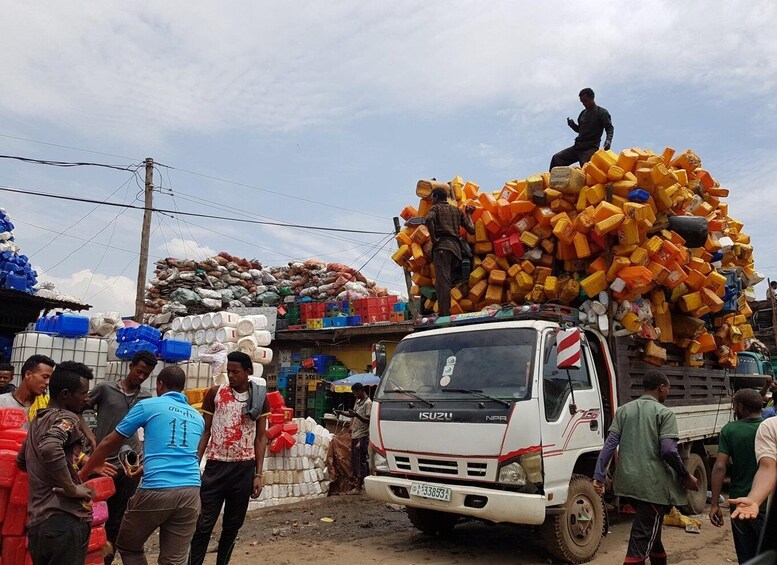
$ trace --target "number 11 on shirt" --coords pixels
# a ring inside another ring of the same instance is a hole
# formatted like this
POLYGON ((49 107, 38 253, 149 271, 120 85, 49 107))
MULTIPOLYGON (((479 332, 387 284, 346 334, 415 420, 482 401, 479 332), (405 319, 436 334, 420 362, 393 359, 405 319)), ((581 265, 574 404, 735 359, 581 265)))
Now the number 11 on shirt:
POLYGON ((188 447, 187 440, 187 420, 172 419, 169 423, 171 430, 171 436, 170 441, 167 445, 174 447, 176 446, 176 437, 178 425, 180 421, 180 426, 182 430, 182 439, 180 444, 177 445, 180 447, 188 447))

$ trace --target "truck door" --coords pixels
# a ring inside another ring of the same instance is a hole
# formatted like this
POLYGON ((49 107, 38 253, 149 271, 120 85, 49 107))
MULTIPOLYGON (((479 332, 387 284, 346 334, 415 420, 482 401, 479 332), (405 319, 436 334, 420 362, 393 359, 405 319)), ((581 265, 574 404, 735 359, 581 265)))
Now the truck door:
MULTIPOLYGON (((602 406, 595 368, 587 341, 583 336, 581 369, 557 369, 557 349, 555 332, 549 331, 544 336, 541 397, 542 425, 542 438, 546 493, 557 490, 563 497, 579 455, 600 450, 606 433, 603 429, 602 406), (573 403, 576 408, 573 414, 571 407, 573 403)), ((556 497, 555 502, 564 502, 556 497)))

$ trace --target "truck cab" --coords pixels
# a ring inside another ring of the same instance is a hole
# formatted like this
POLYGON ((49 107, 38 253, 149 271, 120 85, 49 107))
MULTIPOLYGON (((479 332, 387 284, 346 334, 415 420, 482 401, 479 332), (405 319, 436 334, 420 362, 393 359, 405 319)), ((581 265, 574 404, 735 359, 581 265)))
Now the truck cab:
MULTIPOLYGON (((590 479, 618 402, 641 395, 641 376, 637 388, 616 375, 616 366, 604 337, 593 329, 580 332, 580 369, 558 369, 558 329, 575 324, 576 312, 569 308, 523 306, 436 320, 401 341, 384 373, 374 400, 370 434, 372 475, 364 481, 368 497, 406 506, 412 523, 427 534, 450 530, 461 517, 542 527, 546 547, 552 555, 569 562, 580 563, 593 559, 605 530, 604 506, 590 479)), ((682 390, 677 422, 689 457, 693 443, 713 438, 730 417, 730 403, 689 405, 682 390)), ((703 466, 693 474, 704 474, 706 498, 706 473, 703 466)), ((726 395, 722 377, 719 392, 726 395)), ((701 442, 694 449, 704 452, 701 442)))

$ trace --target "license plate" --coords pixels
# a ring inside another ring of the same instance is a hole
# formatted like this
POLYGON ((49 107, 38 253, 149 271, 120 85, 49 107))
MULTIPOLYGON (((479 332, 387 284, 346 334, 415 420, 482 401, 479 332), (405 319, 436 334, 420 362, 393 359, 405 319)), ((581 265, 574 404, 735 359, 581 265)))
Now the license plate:
POLYGON ((416 496, 437 500, 449 502, 451 499, 451 488, 441 487, 436 485, 421 483, 412 483, 411 485, 410 494, 416 496))

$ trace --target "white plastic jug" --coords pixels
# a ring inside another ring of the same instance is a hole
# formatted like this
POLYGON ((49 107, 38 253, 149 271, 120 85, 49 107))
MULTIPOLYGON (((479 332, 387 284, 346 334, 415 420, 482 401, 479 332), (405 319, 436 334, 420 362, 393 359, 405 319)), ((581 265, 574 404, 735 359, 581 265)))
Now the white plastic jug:
POLYGON ((194 337, 194 344, 198 346, 205 344, 206 335, 206 331, 202 329, 200 329, 195 332, 194 337))
POLYGON ((273 353, 272 349, 264 347, 256 347, 253 351, 253 355, 252 357, 255 362, 260 363, 264 365, 268 365, 272 363, 273 357, 273 353))
POLYGON ((207 330, 208 329, 213 327, 213 316, 211 313, 207 313, 202 315, 202 328, 207 330))
POLYGON ((193 317, 191 316, 187 316, 183 318, 182 317, 181 325, 181 329, 186 332, 188 332, 192 330, 192 323, 193 317))
POLYGON ((272 340, 272 337, 269 331, 263 330, 254 332, 254 337, 258 346, 264 347, 269 346, 272 340))
POLYGON ((207 344, 211 344, 215 342, 216 340, 217 329, 212 327, 206 330, 205 343, 207 344))
POLYGON ((248 317, 240 318, 236 326, 238 332, 240 336, 248 336, 253 334, 255 330, 255 326, 254 321, 248 317))
POLYGON ((196 331, 202 329, 202 316, 198 315, 192 317, 192 330, 196 331))
POLYGON ((220 312, 212 314, 213 327, 235 327, 237 324, 240 317, 236 314, 228 312, 220 312))
POLYGON ((236 343, 239 337, 236 328, 232 327, 219 327, 216 331, 216 341, 222 343, 236 343))

